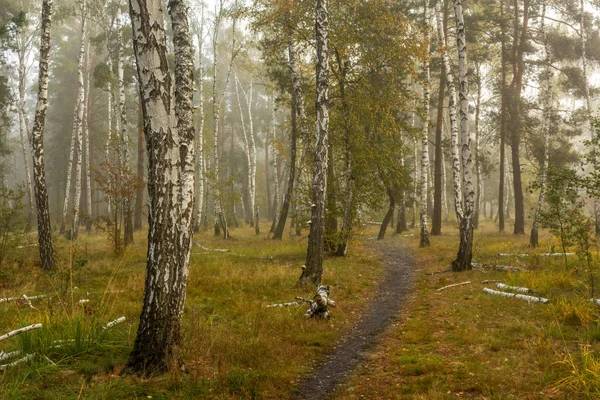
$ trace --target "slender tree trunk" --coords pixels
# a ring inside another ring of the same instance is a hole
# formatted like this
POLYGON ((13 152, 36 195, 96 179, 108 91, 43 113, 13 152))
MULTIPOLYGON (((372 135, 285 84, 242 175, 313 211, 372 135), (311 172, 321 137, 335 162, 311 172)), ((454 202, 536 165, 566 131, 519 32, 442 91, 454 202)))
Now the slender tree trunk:
MULTIPOLYGON (((429 63, 430 51, 429 47, 426 50, 426 57, 423 66, 423 71, 425 76, 423 84, 423 112, 421 138, 421 189, 420 198, 421 202, 420 207, 420 247, 426 247, 430 246, 429 236, 427 228, 428 181, 429 171, 429 141, 428 137, 429 131, 430 85, 430 67, 429 63)), ((429 25, 430 13, 427 0, 425 3, 425 21, 424 25, 425 33, 425 43, 429 46, 430 40, 430 27, 429 25)), ((394 198, 390 194, 390 199, 394 198)))
POLYGON ((92 210, 91 170, 90 151, 90 136, 89 125, 91 110, 91 102, 90 87, 92 66, 90 63, 90 40, 87 43, 86 55, 85 98, 85 118, 83 122, 83 130, 85 141, 84 145, 85 157, 85 164, 84 168, 85 172, 85 186, 86 190, 85 197, 85 216, 86 232, 91 232, 92 226, 92 219, 93 215, 92 210))
MULTIPOLYGON (((337 192, 335 184, 335 170, 332 162, 327 163, 327 182, 326 197, 325 220, 324 232, 325 240, 324 238, 326 250, 330 253, 334 253, 337 249, 338 224, 337 221, 337 192)), ((333 145, 332 141, 329 141, 328 148, 329 158, 333 158, 333 145)))
POLYGON ((316 99, 315 103, 316 113, 316 138, 315 142, 312 190, 312 210, 310 231, 309 235, 306 265, 298 282, 299 286, 320 284, 322 278, 324 251, 324 226, 327 180, 329 115, 329 95, 328 91, 329 85, 328 71, 329 67, 328 32, 328 0, 317 0, 315 12, 316 60, 316 99))
POLYGON ((519 151, 522 131, 521 110, 521 95, 523 84, 524 65, 523 54, 523 46, 525 45, 528 33, 529 9, 529 0, 523 0, 523 23, 519 34, 518 10, 519 0, 514 0, 514 34, 513 57, 513 80, 511 84, 512 91, 511 96, 511 119, 512 123, 511 142, 511 150, 513 174, 513 186, 515 210, 515 215, 514 234, 524 234, 525 215, 524 214, 524 199, 522 185, 520 157, 519 151))
POLYGON ((443 125, 444 106, 445 94, 445 88, 446 84, 445 79, 445 74, 441 73, 440 76, 440 83, 438 99, 438 107, 435 136, 435 160, 434 183, 434 202, 431 235, 440 235, 442 226, 442 175, 443 171, 442 160, 442 155, 443 151, 442 147, 443 125))
POLYGON ((468 109, 467 53, 465 28, 463 15, 462 0, 453 0, 454 4, 456 19, 456 31, 458 58, 458 74, 460 107, 459 111, 462 148, 461 156, 462 160, 463 182, 462 186, 463 194, 464 212, 463 216, 460 220, 459 226, 460 242, 457 257, 452 264, 452 270, 457 271, 470 270, 472 266, 473 226, 472 221, 474 209, 475 193, 472 175, 472 170, 471 137, 469 132, 468 109))
POLYGON ((49 212, 43 152, 43 143, 45 119, 48 101, 48 62, 51 45, 50 40, 51 20, 53 0, 42 0, 40 57, 38 85, 38 97, 32 135, 33 169, 34 191, 36 201, 38 228, 38 240, 40 259, 40 268, 47 271, 55 269, 49 212))
POLYGON ((550 120, 552 109, 552 68, 549 42, 547 35, 547 29, 545 24, 546 6, 546 1, 543 1, 542 8, 541 27, 543 36, 545 61, 545 76, 546 84, 544 100, 544 108, 543 123, 542 127, 544 139, 544 157, 542 163, 540 174, 540 191, 533 219, 530 237, 530 243, 531 247, 535 248, 539 246, 538 235, 538 231, 539 217, 546 193, 547 179, 547 172, 549 161, 549 142, 550 120))
POLYGON ((298 126, 302 130, 306 129, 304 118, 304 103, 300 83, 300 78, 297 68, 297 55, 296 46, 290 34, 288 45, 289 68, 292 85, 292 108, 291 112, 292 120, 292 124, 290 144, 290 171, 288 179, 288 184, 275 230, 273 235, 273 239, 282 239, 283 233, 289 210, 290 204, 294 189, 294 183, 296 172, 296 164, 297 136, 298 126))
MULTIPOLYGON (((418 169, 419 171, 418 164, 418 143, 416 137, 413 140, 413 195, 412 214, 411 229, 416 227, 416 218, 418 206, 418 169)), ((411 122, 411 127, 414 127, 414 123, 412 123, 411 122)), ((413 116, 413 122, 414 122, 414 114, 413 116)))
MULTIPOLYGON (((106 141, 105 148, 105 162, 110 164, 112 162, 111 158, 112 134, 113 123, 112 118, 113 110, 113 106, 112 102, 113 98, 112 90, 112 86, 110 78, 107 83, 107 118, 108 128, 106 141)), ((111 77, 112 79, 112 59, 110 55, 110 50, 109 45, 107 39, 107 50, 108 54, 107 58, 107 62, 111 77)), ((111 205, 112 202, 109 195, 107 203, 107 211, 109 218, 112 214, 111 205)))
POLYGON ((181 368, 181 319, 185 302, 192 232, 194 180, 194 135, 192 106, 193 88, 193 62, 191 41, 189 35, 187 9, 181 0, 170 0, 169 6, 174 34, 173 38, 175 53, 175 105, 172 100, 172 82, 166 59, 166 46, 161 3, 156 0, 130 0, 130 6, 135 52, 141 93, 149 160, 148 185, 150 208, 146 278, 143 306, 134 347, 123 373, 130 373, 145 376, 181 368), (153 93, 163 93, 160 98, 153 93))
POLYGON ((34 215, 34 201, 33 186, 31 176, 31 171, 29 159, 30 155, 27 137, 31 134, 27 126, 25 107, 26 83, 25 59, 26 55, 25 41, 22 30, 20 28, 17 32, 18 83, 19 98, 18 109, 18 118, 20 139, 24 162, 26 184, 27 204, 27 217, 25 231, 31 232, 34 215))
POLYGON ((81 195, 82 183, 82 135, 85 106, 85 91, 84 74, 85 52, 87 37, 87 21, 86 0, 81 0, 80 4, 82 21, 81 26, 81 42, 78 63, 78 89, 77 110, 74 122, 76 132, 75 136, 76 140, 76 151, 75 186, 75 196, 73 206, 72 233, 70 238, 76 239, 78 235, 79 225, 79 219, 81 195))
POLYGON ((198 98, 198 107, 199 123, 196 137, 197 155, 197 161, 196 165, 198 186, 197 184, 196 205, 196 214, 194 231, 198 232, 203 219, 205 183, 205 171, 204 138, 203 134, 204 126, 204 66, 203 62, 204 8, 204 3, 201 3, 201 15, 200 28, 197 33, 198 49, 198 76, 197 80, 198 98))
POLYGON ((446 46, 445 34, 442 21, 441 2, 438 0, 436 3, 436 16, 438 37, 440 45, 442 48, 442 54, 444 69, 446 76, 446 81, 448 88, 449 103, 448 104, 451 133, 451 148, 452 168, 454 199, 455 212, 459 223, 462 219, 464 214, 463 207, 461 174, 459 146, 459 130, 456 112, 456 91, 452 69, 446 46))
POLYGON ((507 60, 506 53, 506 38, 504 16, 504 1, 500 1, 501 28, 501 83, 501 104, 500 117, 499 172, 498 207, 498 212, 496 216, 498 220, 498 226, 499 232, 504 232, 505 228, 504 205, 505 171, 506 154, 505 153, 505 143, 507 135, 507 109, 508 105, 506 81, 506 64, 507 60))
MULTIPOLYGON (((244 141, 244 147, 247 164, 247 197, 249 205, 248 209, 253 210, 254 208, 252 190, 252 158, 250 142, 242 108, 240 99, 239 90, 240 83, 236 75, 235 80, 235 88, 242 129, 244 141)), ((246 218, 251 227, 254 226, 254 219, 253 212, 246 213, 246 218)), ((246 97, 247 102, 250 103, 251 100, 246 97)))
MULTIPOLYGON (((397 216, 396 233, 398 234, 408 230, 406 215, 406 183, 402 182, 400 194, 400 203, 398 207, 397 216)), ((401 148, 400 153, 400 166, 403 173, 405 169, 405 159, 404 155, 405 151, 405 145, 404 138, 402 132, 400 132, 399 144, 401 148)))
POLYGON ((269 151, 269 142, 271 139, 271 134, 274 130, 275 116, 275 97, 273 93, 272 102, 272 114, 270 124, 268 128, 265 132, 265 146, 264 150, 265 174, 265 184, 267 203, 267 220, 271 220, 272 213, 271 190, 270 188, 271 184, 270 168, 269 151))
POLYGON ((388 192, 389 204, 388 210, 385 215, 380 228, 378 235, 377 240, 382 240, 385 238, 385 234, 388 226, 392 218, 395 208, 395 199, 391 190, 389 189, 386 191, 388 192))
POLYGON ((475 204, 473 214, 473 227, 477 230, 479 223, 479 217, 481 198, 482 185, 480 159, 480 141, 479 122, 481 106, 482 81, 481 74, 481 69, 478 63, 476 67, 477 75, 476 77, 477 81, 477 92, 475 114, 475 163, 476 185, 475 204))
POLYGON ((144 184, 144 150, 145 146, 142 105, 140 101, 139 106, 138 115, 138 122, 137 165, 138 186, 136 192, 136 196, 134 214, 134 230, 141 230, 143 224, 142 220, 143 213, 144 191, 143 182, 144 184))
POLYGON ((274 233, 276 228, 277 223, 277 219, 279 207, 279 201, 281 197, 280 192, 279 166, 279 158, 276 149, 276 144, 277 140, 276 135, 276 130, 273 130, 273 142, 271 148, 273 153, 272 156, 274 166, 273 170, 274 174, 274 191, 275 191, 272 208, 272 223, 270 233, 274 233))
MULTIPOLYGON (((124 69, 124 54, 122 34, 122 26, 120 9, 117 7, 117 64, 118 104, 120 120, 120 149, 119 153, 121 161, 120 167, 122 172, 129 174, 130 164, 128 123, 126 111, 125 98, 124 69)), ((133 243, 133 225, 130 198, 128 195, 124 195, 122 199, 123 220, 124 230, 124 245, 127 246, 133 243)), ((125 176, 122 176, 120 181, 125 182, 125 176)), ((123 191, 128 193, 128 190, 123 191)))

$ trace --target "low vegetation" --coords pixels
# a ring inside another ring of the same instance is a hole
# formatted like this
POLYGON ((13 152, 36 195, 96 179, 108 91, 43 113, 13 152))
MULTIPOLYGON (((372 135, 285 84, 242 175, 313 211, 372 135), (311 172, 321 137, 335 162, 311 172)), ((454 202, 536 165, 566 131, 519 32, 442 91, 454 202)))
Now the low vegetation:
MULTIPOLYGON (((459 238, 453 229, 447 227, 445 236, 431 236, 431 248, 418 249, 418 237, 393 236, 388 239, 409 247, 413 253, 418 271, 417 289, 401 320, 387 332, 382 342, 367 361, 337 393, 339 399, 369 398, 375 392, 378 398, 419 399, 475 398, 498 399, 598 398, 600 391, 600 308, 589 300, 590 286, 587 259, 580 259, 575 255, 569 256, 569 267, 565 267, 564 257, 534 255, 560 248, 559 241, 546 234, 540 236, 540 249, 532 250, 528 244, 528 237, 497 233, 495 226, 483 225, 476 233, 474 245, 474 261, 527 268, 526 272, 513 273, 477 270, 460 273, 450 273, 450 264, 455 254, 459 238), (549 298, 549 304, 528 303, 517 299, 495 296, 482 292, 484 287, 495 289, 498 282, 533 289, 533 295, 549 298), (466 281, 472 282, 438 291, 441 287, 466 281), (510 253, 516 256, 499 256, 498 253, 510 253)), ((593 254, 596 263, 599 255, 593 254)))
POLYGON ((286 235, 283 241, 268 240, 249 229, 232 229, 233 240, 215 239, 211 233, 196 234, 192 255, 186 310, 183 318, 184 346, 181 350, 187 371, 145 380, 118 377, 134 341, 142 301, 145 266, 145 232, 138 234, 134 245, 126 250, 121 258, 115 258, 111 243, 103 234, 82 235, 76 244, 65 240, 57 242, 60 270, 51 276, 41 272, 35 264, 36 252, 30 247, 18 248, 0 269, 0 297, 16 297, 46 294, 52 297, 32 301, 33 309, 25 300, 0 303, 0 334, 34 323, 43 323, 42 329, 25 333, 0 343, 0 350, 20 350, 25 354, 36 354, 33 360, 0 373, 0 399, 35 398, 54 399, 77 398, 93 399, 148 398, 285 398, 301 376, 309 371, 315 360, 323 357, 355 320, 367 298, 367 294, 380 277, 381 269, 376 257, 357 242, 348 258, 334 258, 326 261, 323 283, 331 284, 332 297, 339 303, 330 321, 304 319, 305 307, 266 308, 271 304, 294 300, 295 296, 312 297, 311 290, 294 288, 305 256, 306 238, 286 235), (105 323, 125 315, 127 322, 107 330, 101 329, 105 323), (228 253, 210 250, 228 248, 228 253))

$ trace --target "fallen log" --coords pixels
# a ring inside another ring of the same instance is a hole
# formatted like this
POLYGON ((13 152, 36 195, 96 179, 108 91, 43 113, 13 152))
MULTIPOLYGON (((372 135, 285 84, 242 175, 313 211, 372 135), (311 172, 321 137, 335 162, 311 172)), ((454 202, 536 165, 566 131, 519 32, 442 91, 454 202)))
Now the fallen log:
POLYGON ((546 253, 538 254, 541 256, 571 256, 577 254, 573 252, 568 252, 566 253, 546 253))
POLYGON ((103 327, 104 330, 111 328, 119 324, 123 323, 126 319, 126 318, 127 317, 123 316, 121 317, 109 322, 105 325, 103 327))
POLYGON ((511 286, 501 283, 497 283, 496 287, 500 289, 507 290, 511 290, 523 293, 533 293, 533 290, 529 288, 523 287, 519 287, 511 286))
POLYGON ((599 306, 600 306, 600 299, 591 298, 590 301, 599 306))
POLYGON ((198 242, 195 242, 195 245, 205 251, 210 252, 228 252, 231 250, 227 249, 214 249, 208 248, 202 245, 198 242))
POLYGON ((14 362, 2 365, 0 365, 0 371, 6 370, 8 368, 23 363, 32 359, 33 359, 34 355, 32 354, 28 354, 22 358, 15 361, 14 362))
POLYGON ((304 299, 306 298, 297 297, 296 299, 304 302, 309 303, 309 307, 304 316, 307 318, 320 318, 329 319, 330 315, 328 309, 329 306, 333 307, 337 306, 335 302, 329 298, 329 286, 322 285, 318 285, 316 293, 312 300, 304 299))
POLYGON ((531 255, 525 253, 521 254, 503 253, 498 253, 498 256, 505 257, 509 257, 513 256, 518 257, 527 257, 531 255))
POLYGON ((28 297, 28 296, 24 294, 20 297, 10 298, 0 298, 0 303, 7 302, 17 301, 21 300, 25 300, 27 301, 40 299, 50 297, 46 295, 39 295, 28 297))
POLYGON ((549 300, 545 298, 526 295, 506 292, 498 291, 487 288, 483 288, 483 291, 489 294, 497 295, 507 297, 511 297, 530 302, 534 302, 546 304, 549 300))
POLYGON ((21 350, 18 350, 14 351, 6 352, 0 351, 0 362, 3 362, 20 354, 21 354, 21 350))
POLYGON ((284 307, 291 306, 299 306, 300 304, 300 303, 295 301, 293 302, 287 302, 275 304, 268 305, 265 307, 270 308, 284 307))
POLYGON ((37 324, 33 324, 10 332, 4 335, 0 336, 0 342, 24 332, 31 331, 31 330, 40 329, 42 326, 41 322, 37 324))
POLYGON ((452 284, 442 287, 436 290, 439 292, 444 290, 448 288, 464 285, 471 284, 471 281, 464 281, 466 282, 455 283, 457 284, 452 284))
POLYGON ((524 269, 512 266, 500 265, 491 264, 479 263, 471 263, 472 268, 479 269, 490 269, 503 271, 510 272, 521 272, 525 271, 524 269))

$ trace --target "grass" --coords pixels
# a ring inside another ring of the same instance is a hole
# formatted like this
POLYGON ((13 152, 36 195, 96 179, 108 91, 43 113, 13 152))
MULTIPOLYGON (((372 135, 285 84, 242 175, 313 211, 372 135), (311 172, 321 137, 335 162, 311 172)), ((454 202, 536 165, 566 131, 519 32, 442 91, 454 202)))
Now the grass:
POLYGON ((331 295, 339 305, 330 321, 304 320, 305 307, 267 308, 268 304, 290 301, 296 296, 312 297, 311 289, 294 289, 306 254, 306 238, 288 237, 281 241, 267 240, 265 235, 255 236, 250 228, 232 229, 233 240, 218 239, 208 232, 196 235, 195 240, 208 248, 228 248, 230 253, 208 252, 193 246, 186 307, 183 319, 183 357, 188 371, 150 379, 120 378, 119 374, 132 347, 142 302, 145 267, 145 232, 136 233, 135 242, 120 259, 113 258, 109 242, 103 236, 82 234, 76 244, 58 238, 57 247, 59 270, 50 276, 39 271, 32 248, 18 249, 0 270, 0 297, 18 297, 22 295, 51 294, 52 298, 33 301, 34 309, 24 302, 0 303, 0 334, 38 321, 44 324, 42 329, 26 333, 1 343, 1 350, 19 350, 37 355, 32 361, 0 373, 0 399, 119 399, 139 398, 168 399, 207 398, 224 399, 245 398, 278 399, 286 398, 302 374, 309 371, 315 360, 322 358, 355 321, 371 287, 377 283, 382 271, 378 258, 357 243, 353 244, 349 257, 328 259, 325 264, 324 282, 331 285, 331 295), (122 315, 127 317, 127 322, 106 331, 101 326, 122 315), (79 299, 89 299, 89 303, 79 304, 79 299))
MULTIPOLYGON (((439 399, 462 398, 493 399, 596 399, 600 394, 600 308, 589 301, 588 278, 577 257, 570 257, 567 270, 561 257, 500 257, 497 253, 542 253, 548 249, 531 250, 528 245, 528 237, 497 233, 495 225, 485 224, 475 234, 473 261, 527 267, 530 271, 521 273, 471 271, 460 273, 450 273, 450 264, 456 254, 459 239, 452 228, 445 228, 446 235, 430 237, 431 248, 418 249, 418 231, 412 238, 399 235, 387 239, 409 247, 413 251, 418 270, 417 289, 400 323, 390 329, 367 361, 337 393, 337 399, 375 398, 406 399, 439 399), (493 280, 534 289, 535 295, 550 298, 550 303, 545 305, 492 296, 483 292, 482 287, 496 288, 493 280), (469 285, 457 286, 438 292, 438 287, 469 280, 469 285)), ((552 243, 548 235, 542 235, 539 243, 552 243)))

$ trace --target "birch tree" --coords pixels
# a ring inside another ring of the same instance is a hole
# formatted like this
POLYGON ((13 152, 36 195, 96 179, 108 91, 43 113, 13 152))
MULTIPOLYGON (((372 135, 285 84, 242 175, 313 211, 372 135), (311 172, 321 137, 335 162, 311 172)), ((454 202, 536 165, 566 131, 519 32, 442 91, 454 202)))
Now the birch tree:
POLYGON ((173 29, 173 38, 175 54, 175 103, 172 96, 173 84, 167 61, 164 19, 160 0, 130 0, 130 12, 133 30, 133 38, 144 120, 144 127, 148 150, 149 236, 144 302, 134 347, 123 373, 131 373, 144 376, 181 368, 181 320, 185 299, 191 245, 194 181, 194 130, 192 121, 193 69, 192 47, 189 33, 187 9, 182 0, 169 0, 169 8, 173 29))
POLYGON ((288 39, 288 60, 289 70, 292 86, 292 107, 291 114, 292 122, 290 144, 290 154, 288 183, 282 204, 281 211, 279 212, 277 224, 273 235, 273 239, 281 240, 283 235, 284 230, 294 190, 296 171, 298 128, 304 132, 306 125, 304 120, 305 114, 303 94, 302 95, 300 76, 298 70, 298 55, 295 41, 290 32, 288 39))
POLYGON ((34 201, 33 186, 31 177, 29 141, 30 133, 28 120, 25 108, 26 84, 26 61, 35 35, 23 26, 16 30, 16 51, 18 63, 18 96, 19 94, 17 109, 20 141, 24 162, 26 185, 26 191, 28 203, 27 208, 27 218, 25 231, 29 232, 32 227, 34 212, 34 201))
POLYGON ((41 269, 48 271, 55 269, 54 260, 48 202, 43 152, 43 144, 45 120, 48 102, 48 64, 51 45, 50 36, 53 0, 42 0, 42 7, 39 73, 38 82, 38 97, 32 134, 33 171, 34 191, 36 201, 38 228, 38 240, 41 269))
POLYGON ((329 61, 328 38, 328 0, 317 0, 315 11, 316 63, 316 98, 315 102, 316 114, 316 127, 312 189, 312 211, 306 263, 298 283, 299 286, 308 284, 315 285, 319 284, 322 278, 324 249, 324 227, 327 179, 329 115, 329 83, 328 75, 329 61))
POLYGON ((464 212, 462 217, 459 222, 459 228, 460 242, 457 257, 452 264, 452 269, 457 272, 471 268, 473 237, 473 231, 472 218, 474 209, 475 193, 472 175, 471 138, 469 133, 468 108, 467 54, 465 29, 463 13, 462 0, 453 0, 456 19, 456 35, 458 58, 458 73, 460 108, 459 107, 460 128, 462 147, 461 153, 462 169, 462 197, 464 205, 464 212))
POLYGON ((454 199, 454 206, 456 215, 459 222, 463 219, 462 193, 461 170, 459 147, 459 131, 456 113, 457 104, 456 103, 456 93, 455 80, 450 59, 448 54, 441 10, 441 1, 436 1, 436 17, 438 37, 441 49, 441 52, 448 91, 448 109, 451 133, 451 155, 454 199))
POLYGON ((546 0, 542 5, 541 28, 544 47, 544 76, 546 84, 544 95, 544 102, 542 128, 544 140, 544 148, 543 159, 540 174, 540 191, 533 219, 530 237, 530 243, 531 247, 535 248, 539 246, 538 237, 538 232, 539 218, 546 192, 547 182, 547 173, 549 161, 549 152, 550 120, 552 109, 552 67, 550 49, 549 45, 547 27, 545 23, 546 9, 546 0))
POLYGON ((203 215, 205 183, 205 174, 204 137, 203 133, 204 127, 204 67, 203 59, 204 47, 204 4, 202 1, 201 6, 199 27, 196 32, 196 36, 198 44, 198 75, 197 79, 198 101, 198 113, 199 117, 198 126, 196 137, 196 150, 197 156, 196 169, 197 183, 198 181, 196 196, 196 217, 194 230, 199 231, 203 215))
POLYGON ((429 12, 428 0, 425 0, 424 17, 425 22, 424 26, 425 34, 424 42, 427 47, 426 54, 423 64, 423 72, 425 77, 423 84, 423 113, 421 135, 421 161, 420 165, 421 171, 420 213, 420 247, 426 247, 430 246, 429 236, 427 228, 427 212, 429 161, 429 142, 428 138, 429 128, 429 114, 430 92, 430 67, 429 62, 430 50, 430 30, 429 21, 430 17, 429 12))
MULTIPOLYGON (((124 55, 122 31, 121 13, 120 6, 118 6, 116 15, 117 45, 117 75, 118 97, 118 103, 120 127, 120 148, 118 156, 118 163, 121 167, 121 171, 129 171, 130 166, 129 143, 128 125, 125 100, 124 67, 124 55)), ((133 224, 130 200, 129 196, 123 196, 123 202, 122 206, 124 226, 124 245, 127 246, 133 242, 133 224)))

